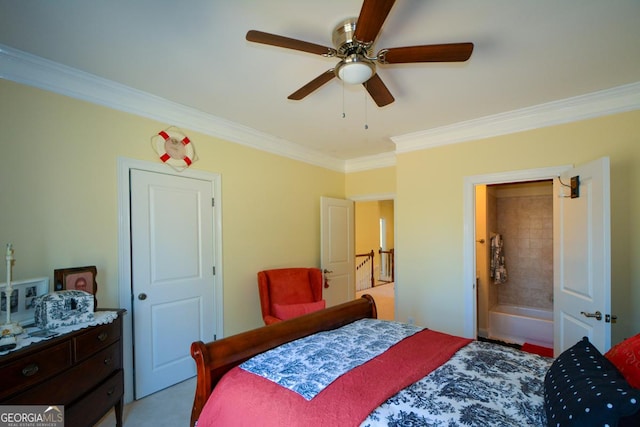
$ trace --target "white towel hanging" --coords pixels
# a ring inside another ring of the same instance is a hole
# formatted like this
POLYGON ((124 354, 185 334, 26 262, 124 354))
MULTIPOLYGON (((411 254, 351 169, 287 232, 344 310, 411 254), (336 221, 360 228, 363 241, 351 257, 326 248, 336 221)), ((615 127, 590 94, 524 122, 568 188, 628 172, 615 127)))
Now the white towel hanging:
POLYGON ((507 282, 507 271, 505 263, 503 240, 501 234, 496 234, 491 237, 490 243, 491 247, 490 274, 491 278, 493 278, 494 284, 502 284, 507 282))

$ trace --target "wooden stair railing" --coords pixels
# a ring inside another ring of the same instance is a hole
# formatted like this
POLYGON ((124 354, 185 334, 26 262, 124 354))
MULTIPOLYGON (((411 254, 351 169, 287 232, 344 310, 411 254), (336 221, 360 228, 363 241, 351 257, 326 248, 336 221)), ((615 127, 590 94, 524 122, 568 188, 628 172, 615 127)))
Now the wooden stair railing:
POLYGON ((368 253, 360 254, 356 254, 356 291, 360 291, 366 289, 372 288, 375 284, 374 265, 374 250, 372 250, 368 253), (364 258, 363 260, 358 262, 358 258, 364 258))

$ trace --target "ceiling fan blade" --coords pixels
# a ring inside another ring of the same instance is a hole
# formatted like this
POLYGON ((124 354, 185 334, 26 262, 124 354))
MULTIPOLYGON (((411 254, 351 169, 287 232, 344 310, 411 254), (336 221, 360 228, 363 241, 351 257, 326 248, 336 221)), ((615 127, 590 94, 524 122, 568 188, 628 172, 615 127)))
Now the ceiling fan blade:
POLYGON ((286 37, 259 31, 255 30, 249 30, 246 35, 246 40, 253 42, 291 49, 326 56, 335 56, 335 49, 312 43, 286 37))
POLYGON ((474 47, 473 43, 454 43, 450 44, 443 44, 401 47, 385 49, 381 50, 378 54, 378 62, 386 64, 408 63, 425 62, 462 62, 469 59, 474 47))
POLYGON ((363 83, 363 85, 369 93, 378 106, 382 107, 394 102, 394 98, 378 74, 374 74, 369 80, 363 83))
POLYGON ((295 92, 288 96, 288 99, 295 100, 300 100, 302 99, 331 80, 335 77, 334 69, 330 69, 325 72, 308 83, 299 89, 295 92))
POLYGON ((396 0, 364 0, 357 22, 354 34, 355 39, 363 43, 370 43, 375 40, 395 1, 396 0))

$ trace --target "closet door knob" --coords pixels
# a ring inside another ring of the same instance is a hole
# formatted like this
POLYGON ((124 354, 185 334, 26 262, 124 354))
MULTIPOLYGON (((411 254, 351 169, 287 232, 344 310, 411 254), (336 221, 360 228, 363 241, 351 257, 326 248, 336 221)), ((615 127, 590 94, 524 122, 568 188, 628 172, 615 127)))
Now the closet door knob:
POLYGON ((147 296, 145 293, 141 293, 138 295, 138 299, 140 300, 144 300, 148 297, 147 296))
POLYGON ((581 314, 589 318, 595 318, 599 321, 602 320, 602 313, 599 311, 594 312, 596 313, 589 313, 582 311, 581 314))

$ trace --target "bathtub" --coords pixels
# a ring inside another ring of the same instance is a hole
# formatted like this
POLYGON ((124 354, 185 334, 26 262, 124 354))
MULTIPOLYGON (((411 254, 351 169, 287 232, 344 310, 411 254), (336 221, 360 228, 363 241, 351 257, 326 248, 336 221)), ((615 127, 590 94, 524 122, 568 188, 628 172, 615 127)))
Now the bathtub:
POLYGON ((553 311, 536 308, 505 305, 496 305, 489 311, 489 338, 520 344, 527 342, 531 344, 553 348, 553 311))

